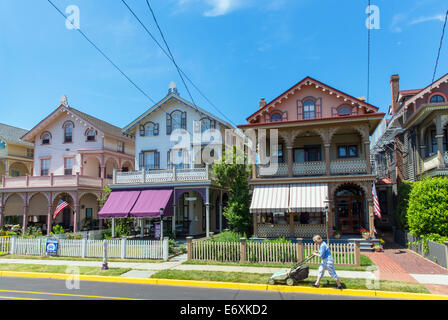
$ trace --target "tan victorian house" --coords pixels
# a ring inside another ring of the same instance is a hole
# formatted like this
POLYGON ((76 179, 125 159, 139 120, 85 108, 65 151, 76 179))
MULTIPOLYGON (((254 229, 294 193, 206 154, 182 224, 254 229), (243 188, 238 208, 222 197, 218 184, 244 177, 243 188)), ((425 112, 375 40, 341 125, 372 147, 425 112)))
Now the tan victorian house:
POLYGON ((121 171, 129 171, 134 170, 134 140, 123 135, 120 128, 98 119, 69 106, 64 95, 59 107, 29 131, 23 133, 22 140, 34 147, 34 156, 33 169, 28 171, 26 175, 16 177, 4 176, 0 189, 0 225, 7 224, 20 224, 25 231, 28 225, 37 225, 49 233, 52 225, 59 224, 68 230, 78 231, 84 229, 92 229, 100 227, 98 217, 98 199, 101 195, 104 187, 111 182, 114 170, 121 171), (69 207, 65 208, 53 222, 52 216, 56 207, 61 199, 69 203, 69 207))
POLYGON ((315 234, 331 235, 337 230, 344 234, 358 234, 363 227, 373 233, 373 217, 372 186, 375 176, 371 171, 369 138, 385 114, 378 113, 378 109, 361 98, 356 98, 312 78, 307 77, 267 104, 262 98, 258 110, 248 118, 248 124, 239 126, 249 136, 254 133, 257 138, 265 134, 267 143, 264 151, 258 140, 257 164, 253 166, 253 174, 250 183, 253 188, 252 204, 250 209, 254 216, 254 234, 260 237, 311 237, 315 234), (271 156, 270 163, 264 163, 264 153, 271 156), (271 143, 278 136, 278 143, 271 143), (328 226, 326 217, 328 212, 328 226))
POLYGON ((33 160, 34 144, 24 141, 20 138, 27 132, 27 130, 3 124, 0 123, 0 183, 4 176, 11 177, 24 176, 33 172, 33 160))

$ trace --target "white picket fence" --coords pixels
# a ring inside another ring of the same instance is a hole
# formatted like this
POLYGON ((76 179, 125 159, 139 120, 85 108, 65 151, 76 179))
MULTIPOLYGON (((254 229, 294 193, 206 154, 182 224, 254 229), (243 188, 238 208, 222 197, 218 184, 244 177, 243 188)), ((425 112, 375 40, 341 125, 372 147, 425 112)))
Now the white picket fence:
POLYGON ((246 259, 248 262, 267 263, 293 263, 298 261, 297 254, 297 245, 293 243, 271 243, 249 242, 247 244, 246 251, 247 249, 246 259))
MULTIPOLYGON (((359 265, 361 261, 356 261, 359 259, 356 251, 357 248, 355 243, 346 243, 344 244, 330 244, 329 246, 335 265, 359 265)), ((313 251, 318 251, 319 249, 318 245, 314 244, 304 244, 303 254, 305 258, 311 255, 313 251)), ((313 257, 308 263, 315 264, 319 264, 320 259, 317 257, 313 257)))
MULTIPOLYGON (((125 238, 112 240, 89 240, 86 238, 81 240, 65 239, 58 239, 58 245, 57 256, 68 257, 81 257, 86 258, 91 257, 102 258, 104 254, 104 244, 107 243, 107 256, 110 258, 133 259, 159 259, 168 260, 168 238, 161 240, 129 240, 125 238)), ((0 252, 4 252, 12 254, 23 255, 38 255, 42 256, 46 254, 46 246, 47 240, 45 237, 33 239, 24 239, 14 237, 10 238, 0 238, 0 252), (2 251, 3 247, 6 250, 2 251)))
POLYGON ((200 241, 193 241, 191 247, 191 259, 194 260, 217 261, 226 262, 236 262, 240 261, 241 257, 241 250, 239 242, 222 242, 200 241))

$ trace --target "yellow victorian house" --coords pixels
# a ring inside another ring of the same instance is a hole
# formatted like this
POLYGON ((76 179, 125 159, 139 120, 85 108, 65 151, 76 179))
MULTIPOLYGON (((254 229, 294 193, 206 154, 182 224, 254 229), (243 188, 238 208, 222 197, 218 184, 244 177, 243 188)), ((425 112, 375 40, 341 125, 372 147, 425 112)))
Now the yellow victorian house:
POLYGON ((33 162, 34 144, 24 141, 20 138, 29 131, 27 130, 0 123, 0 182, 2 182, 4 176, 9 177, 15 177, 28 175, 32 175, 33 171, 33 162))

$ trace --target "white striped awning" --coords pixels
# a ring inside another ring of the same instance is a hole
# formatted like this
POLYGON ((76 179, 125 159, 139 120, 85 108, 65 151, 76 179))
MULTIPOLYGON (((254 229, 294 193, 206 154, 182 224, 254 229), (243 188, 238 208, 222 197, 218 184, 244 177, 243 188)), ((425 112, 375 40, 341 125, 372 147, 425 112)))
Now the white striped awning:
POLYGON ((289 207, 289 184, 281 184, 279 185, 258 185, 254 186, 253 194, 250 209, 250 213, 259 213, 282 212, 287 212, 289 207))
POLYGON ((310 183, 308 184, 291 184, 289 190, 290 194, 289 211, 292 212, 318 212, 325 211, 325 204, 324 200, 328 199, 328 184, 324 183, 310 183))

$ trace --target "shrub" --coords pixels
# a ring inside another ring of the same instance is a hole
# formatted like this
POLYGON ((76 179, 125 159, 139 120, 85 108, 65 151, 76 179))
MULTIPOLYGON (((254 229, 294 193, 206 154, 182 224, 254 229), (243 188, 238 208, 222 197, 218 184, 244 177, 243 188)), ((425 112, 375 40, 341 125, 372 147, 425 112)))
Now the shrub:
POLYGON ((60 225, 56 225, 53 227, 53 231, 52 234, 65 234, 65 232, 64 228, 60 225))
POLYGON ((448 179, 444 178, 427 178, 423 180, 416 182, 412 188, 409 197, 409 206, 407 212, 407 220, 411 234, 415 236, 436 235, 443 237, 448 237, 448 179))
POLYGON ((226 231, 219 234, 215 237, 212 238, 208 241, 219 242, 240 242, 241 237, 242 238, 246 238, 246 235, 238 232, 228 231, 226 231))
POLYGON ((398 202, 397 207, 395 213, 395 220, 397 227, 401 230, 408 230, 407 211, 408 210, 409 198, 414 183, 410 181, 403 181, 398 188, 397 193, 398 191, 398 202))

